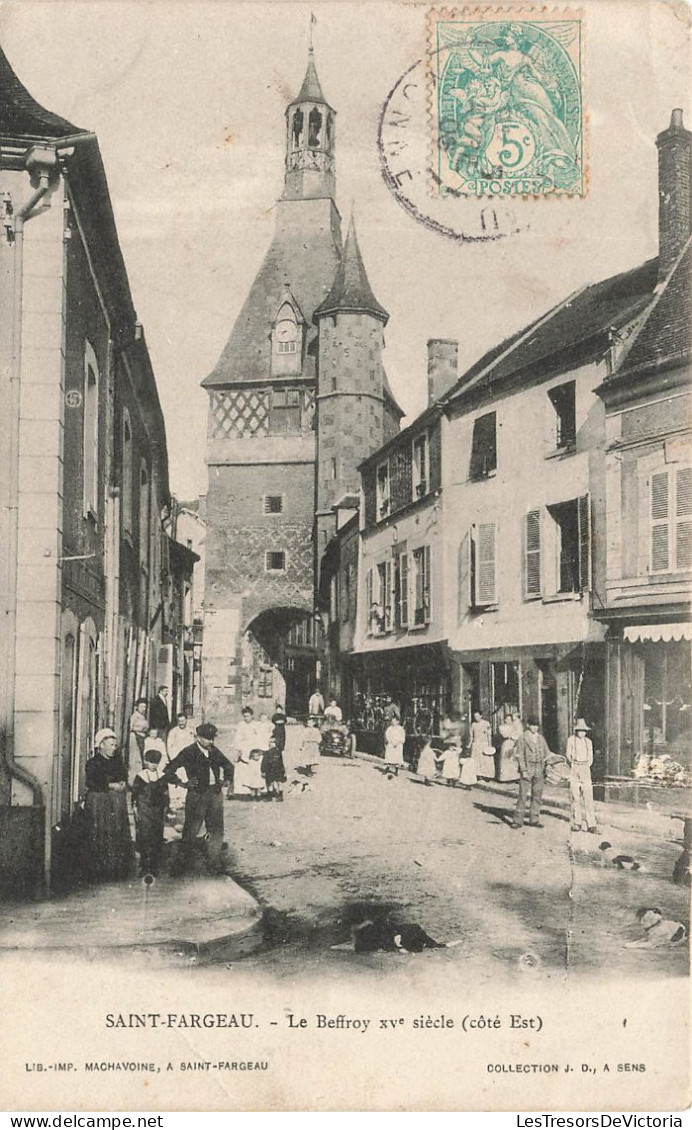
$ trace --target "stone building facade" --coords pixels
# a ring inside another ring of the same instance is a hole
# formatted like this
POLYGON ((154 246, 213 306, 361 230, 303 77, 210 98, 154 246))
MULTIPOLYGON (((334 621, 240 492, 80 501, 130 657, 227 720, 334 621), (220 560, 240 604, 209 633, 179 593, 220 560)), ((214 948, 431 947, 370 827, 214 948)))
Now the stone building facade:
POLYGON ((607 788, 613 796, 630 796, 633 787, 643 788, 647 782, 674 783, 674 777, 692 770, 692 684, 690 604, 692 573, 692 304, 690 295, 692 216, 692 134, 683 126, 682 111, 675 110, 668 128, 657 139, 659 158, 659 255, 656 272, 656 288, 634 331, 626 340, 613 342, 610 370, 598 391, 606 409, 606 452, 607 552, 603 604, 595 613, 607 627, 607 788))
POLYGON ((63 876, 72 820, 83 798, 86 764, 98 726, 109 725, 123 736, 135 696, 166 680, 171 646, 168 539, 161 522, 169 500, 166 437, 162 412, 144 335, 134 308, 96 137, 37 105, 0 50, 0 198, 4 214, 0 248, 0 566, 2 605, 0 624, 0 893, 32 892, 63 876))
POLYGON ((341 219, 335 200, 336 114, 323 95, 311 48, 303 88, 286 110, 285 190, 277 203, 275 236, 215 368, 202 383, 209 395, 207 524, 204 647, 204 707, 207 715, 231 725, 244 701, 263 711, 272 697, 284 700, 290 713, 304 712, 312 685, 321 678, 324 643, 316 601, 320 559, 336 529, 332 506, 341 494, 358 489, 357 464, 367 452, 380 445, 401 414, 389 389, 381 360, 386 313, 371 293, 353 226, 342 246, 341 219))

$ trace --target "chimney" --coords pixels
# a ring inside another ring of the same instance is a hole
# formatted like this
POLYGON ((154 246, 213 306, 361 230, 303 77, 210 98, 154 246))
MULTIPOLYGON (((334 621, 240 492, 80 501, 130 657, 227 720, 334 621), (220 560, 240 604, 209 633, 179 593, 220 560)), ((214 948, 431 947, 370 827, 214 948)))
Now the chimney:
POLYGON ((666 277, 692 232, 692 133, 684 128, 682 109, 673 109, 669 128, 659 134, 656 140, 659 156, 659 281, 666 277))
POLYGON ((428 356, 428 404, 431 405, 448 391, 457 379, 458 373, 458 341, 447 339, 432 339, 427 342, 428 356))

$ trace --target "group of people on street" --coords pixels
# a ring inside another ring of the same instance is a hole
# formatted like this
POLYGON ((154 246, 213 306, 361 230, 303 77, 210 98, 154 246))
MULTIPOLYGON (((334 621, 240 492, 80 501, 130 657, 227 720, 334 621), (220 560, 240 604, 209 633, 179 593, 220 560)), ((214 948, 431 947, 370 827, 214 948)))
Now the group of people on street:
POLYGON ((278 702, 271 720, 264 713, 255 721, 253 709, 247 705, 242 709, 242 718, 237 727, 234 738, 234 746, 237 757, 234 765, 232 784, 229 790, 229 796, 258 800, 263 796, 283 802, 283 786, 287 780, 283 756, 286 743, 286 717, 282 705, 278 702))
MULTIPOLYGON (((131 717, 126 758, 118 751, 116 733, 105 727, 96 733, 94 755, 86 764, 86 793, 83 814, 83 854, 85 874, 92 879, 115 880, 131 876, 137 844, 142 874, 156 876, 161 866, 166 817, 175 796, 179 806, 184 797, 184 823, 172 873, 186 870, 203 825, 206 833, 207 862, 212 871, 223 871, 224 824, 223 795, 227 789, 227 798, 283 801, 283 787, 287 780, 284 758, 286 743, 286 714, 278 702, 270 720, 266 713, 255 719, 253 709, 246 704, 233 738, 232 758, 216 747, 217 727, 207 721, 194 728, 186 712, 179 713, 171 729, 166 688, 161 686, 152 702, 140 698, 131 717), (137 838, 132 840, 128 792, 130 796, 137 838)), ((593 748, 586 720, 577 718, 561 759, 550 751, 536 716, 529 716, 524 727, 519 714, 508 714, 499 728, 499 749, 494 748, 491 724, 476 710, 467 731, 460 714, 448 711, 441 723, 439 736, 422 740, 415 769, 427 786, 439 779, 449 787, 473 788, 480 779, 517 783, 518 790, 511 828, 520 829, 528 816, 529 827, 541 827, 540 814, 546 771, 558 761, 569 775, 573 829, 598 832, 591 779, 593 748)), ((320 760, 321 722, 338 727, 344 723, 341 709, 334 699, 326 707, 318 689, 310 698, 308 722, 303 731, 301 754, 303 773, 312 776, 320 760)), ((407 735, 395 703, 387 713, 384 758, 387 774, 394 777, 407 763, 403 754, 407 735)))
MULTIPOLYGON (((497 753, 493 744, 491 726, 480 711, 474 711, 466 745, 463 740, 463 724, 459 713, 449 712, 442 721, 440 738, 426 738, 419 752, 416 770, 428 786, 438 777, 448 786, 470 789, 480 780, 518 783, 518 794, 511 827, 517 829, 523 826, 528 809, 528 825, 541 828, 540 813, 546 773, 552 764, 562 763, 568 770, 571 796, 571 828, 576 831, 598 832, 591 777, 594 745, 588 736, 590 728, 583 718, 578 718, 567 741, 563 759, 551 752, 540 730, 540 720, 535 716, 528 716, 525 728, 519 714, 507 714, 499 729, 501 742, 497 753)), ((403 766, 403 742, 406 735, 399 723, 393 722, 385 732, 385 763, 392 762, 398 767, 403 766)))

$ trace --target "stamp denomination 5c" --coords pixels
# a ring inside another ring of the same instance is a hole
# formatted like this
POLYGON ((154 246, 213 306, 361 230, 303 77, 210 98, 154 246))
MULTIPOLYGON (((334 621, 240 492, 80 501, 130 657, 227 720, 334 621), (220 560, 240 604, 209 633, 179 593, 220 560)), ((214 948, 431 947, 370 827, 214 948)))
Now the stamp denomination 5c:
POLYGON ((433 174, 431 181, 433 193, 487 197, 568 195, 585 195, 582 59, 583 22, 580 13, 546 8, 476 8, 457 11, 430 10, 430 116, 433 174))

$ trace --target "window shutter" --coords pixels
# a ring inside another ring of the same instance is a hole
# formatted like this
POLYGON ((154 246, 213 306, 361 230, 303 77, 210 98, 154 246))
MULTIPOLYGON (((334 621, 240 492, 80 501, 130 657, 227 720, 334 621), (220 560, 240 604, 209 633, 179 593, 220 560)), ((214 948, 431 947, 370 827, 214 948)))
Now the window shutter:
POLYGON ((366 615, 367 633, 372 635, 373 629, 372 609, 373 601, 373 570, 371 567, 366 574, 366 615))
POLYGON ((681 468, 676 473, 676 569, 685 570, 692 568, 692 468, 681 468))
POLYGON ((578 579, 579 591, 584 592, 591 588, 591 543, 590 502, 589 495, 585 495, 578 498, 578 519, 579 575, 578 579))
POLYGON ((397 625, 402 628, 408 626, 409 588, 408 565, 408 554, 402 551, 395 560, 396 581, 397 625))
POLYGON ((384 630, 390 631, 393 625, 392 606, 392 561, 388 560, 385 564, 385 581, 383 599, 384 630))
POLYGON ((496 523, 481 523, 476 527, 475 548, 475 566, 474 589, 475 603, 482 606, 495 604, 497 600, 496 591, 496 563, 495 559, 496 545, 496 523))
POLYGON ((429 623, 432 618, 432 585, 431 562, 431 548, 429 544, 424 547, 423 559, 424 567, 424 587, 423 602, 425 623, 429 623))
POLYGON ((668 470, 651 475, 650 490, 651 547, 651 572, 657 572, 667 571, 670 567, 669 552, 669 477, 668 470))
POLYGON ((525 515, 524 528, 525 565, 524 570, 524 594, 526 598, 541 595, 542 588, 541 583, 541 510, 532 510, 525 515))
POLYGON ((474 602, 471 587, 471 537, 467 532, 460 543, 458 553, 458 624, 461 624, 468 608, 474 602))

